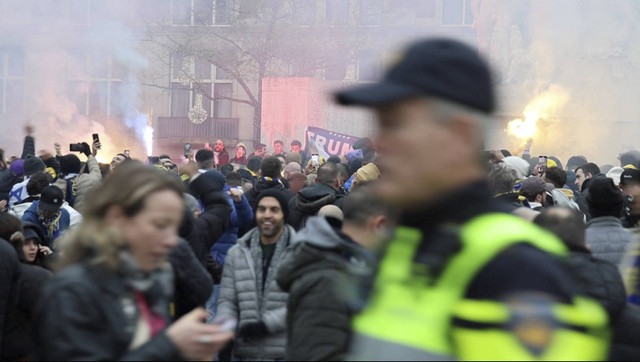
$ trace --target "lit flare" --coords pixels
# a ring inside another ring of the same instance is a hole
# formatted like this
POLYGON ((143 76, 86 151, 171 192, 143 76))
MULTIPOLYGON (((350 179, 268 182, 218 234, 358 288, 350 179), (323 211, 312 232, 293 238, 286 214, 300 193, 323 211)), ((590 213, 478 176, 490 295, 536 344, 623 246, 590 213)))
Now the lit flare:
POLYGON ((507 130, 509 134, 521 139, 528 139, 533 138, 537 132, 537 123, 539 119, 548 117, 566 104, 570 97, 569 93, 561 87, 556 85, 551 85, 548 90, 538 96, 525 107, 524 113, 524 120, 520 118, 510 121, 507 126, 507 130))

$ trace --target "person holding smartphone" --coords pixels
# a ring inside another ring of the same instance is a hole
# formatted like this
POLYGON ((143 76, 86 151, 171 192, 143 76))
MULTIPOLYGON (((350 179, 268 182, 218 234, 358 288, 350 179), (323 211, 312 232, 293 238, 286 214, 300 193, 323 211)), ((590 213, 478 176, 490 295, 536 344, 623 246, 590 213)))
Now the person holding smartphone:
POLYGON ((169 254, 178 244, 178 229, 183 217, 183 186, 176 178, 165 172, 132 160, 120 166, 87 200, 83 222, 69 240, 60 264, 61 269, 46 286, 34 313, 37 354, 36 358, 43 360, 174 360, 182 359, 209 360, 233 337, 233 332, 224 332, 221 325, 204 323, 208 313, 202 308, 197 308, 171 324, 170 303, 173 297, 173 272, 167 260, 169 254))

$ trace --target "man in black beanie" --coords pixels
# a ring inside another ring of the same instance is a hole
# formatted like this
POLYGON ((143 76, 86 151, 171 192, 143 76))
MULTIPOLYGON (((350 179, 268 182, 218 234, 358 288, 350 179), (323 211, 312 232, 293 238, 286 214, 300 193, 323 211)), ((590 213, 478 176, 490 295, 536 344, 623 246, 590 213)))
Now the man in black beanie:
POLYGON ((216 318, 232 318, 237 320, 239 326, 233 352, 234 359, 249 360, 281 360, 285 358, 286 336, 286 320, 288 293, 284 292, 274 280, 286 250, 295 232, 286 222, 289 211, 286 196, 280 191, 270 189, 260 193, 256 201, 255 216, 257 226, 245 234, 228 252, 224 266, 216 318))
POLYGON ((629 242, 634 238, 634 234, 623 227, 620 217, 623 205, 623 198, 621 190, 613 183, 612 179, 605 177, 594 177, 591 181, 589 192, 586 199, 593 219, 587 221, 586 238, 586 242, 590 247, 591 252, 594 256, 608 261, 618 265, 621 261, 629 242))

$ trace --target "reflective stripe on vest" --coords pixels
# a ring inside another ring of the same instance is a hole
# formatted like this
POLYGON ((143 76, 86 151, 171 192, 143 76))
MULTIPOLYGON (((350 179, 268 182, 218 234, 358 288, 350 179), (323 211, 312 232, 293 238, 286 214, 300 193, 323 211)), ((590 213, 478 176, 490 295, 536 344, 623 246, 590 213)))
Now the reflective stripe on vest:
MULTIPOLYGON (((488 214, 477 217, 466 224, 459 230, 463 248, 450 259, 445 269, 437 280, 430 280, 428 275, 416 275, 412 273, 414 256, 423 238, 420 230, 402 227, 396 229, 396 236, 389 246, 380 267, 370 302, 366 309, 354 318, 353 325, 355 333, 352 359, 396 360, 406 358, 397 346, 406 346, 410 359, 436 359, 451 358, 478 359, 485 355, 492 358, 491 350, 486 347, 500 340, 508 341, 510 332, 496 328, 491 330, 473 330, 475 343, 470 343, 462 328, 454 328, 457 333, 453 334, 452 317, 469 318, 475 322, 485 322, 498 323, 509 319, 510 314, 507 306, 494 301, 471 301, 463 299, 467 289, 476 274, 502 251, 516 243, 528 243, 550 254, 566 255, 566 248, 555 236, 519 218, 506 214, 488 214), (454 339, 458 337, 469 344, 463 354, 454 339), (364 343, 370 346, 377 340, 378 348, 368 350, 358 345, 364 343), (478 335, 492 338, 479 343, 478 335), (477 303, 472 307, 461 302, 477 303), (419 358, 415 351, 422 351, 423 355, 419 358), (385 346, 392 347, 387 354, 385 346)), ((567 324, 577 324, 588 329, 601 330, 607 319, 602 307, 587 303, 590 309, 581 304, 558 306, 557 317, 567 324), (596 313, 593 319, 585 311, 596 313)), ((565 346, 582 344, 581 336, 600 347, 590 348, 585 358, 605 358, 606 344, 601 336, 594 336, 579 332, 563 330, 562 334, 554 334, 565 346)), ((502 351, 511 358, 526 355, 528 359, 537 359, 515 343, 502 351)))

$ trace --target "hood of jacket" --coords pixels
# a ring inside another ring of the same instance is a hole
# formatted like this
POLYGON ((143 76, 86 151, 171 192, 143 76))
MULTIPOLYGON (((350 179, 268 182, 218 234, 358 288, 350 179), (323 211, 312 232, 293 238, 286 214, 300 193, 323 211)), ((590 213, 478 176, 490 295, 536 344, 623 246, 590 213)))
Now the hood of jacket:
POLYGON ((324 217, 311 217, 304 228, 293 237, 291 246, 281 263, 277 279, 280 286, 283 290, 288 291, 292 283, 300 277, 316 270, 336 269, 345 270, 352 264, 346 255, 359 256, 364 256, 365 250, 359 245, 354 242, 345 240, 331 226, 324 217))
POLYGON ((575 200, 575 196, 574 191, 568 188, 562 188, 560 189, 556 189, 563 193, 567 198, 571 200, 575 200))
POLYGON ((336 190, 329 186, 319 183, 315 183, 308 187, 304 188, 297 193, 296 203, 299 210, 306 213, 314 213, 323 206, 333 203, 340 195, 336 190))
POLYGON ((259 179, 255 184, 251 190, 251 192, 255 194, 256 196, 263 191, 271 189, 281 190, 285 189, 282 183, 277 180, 273 180, 259 179))

